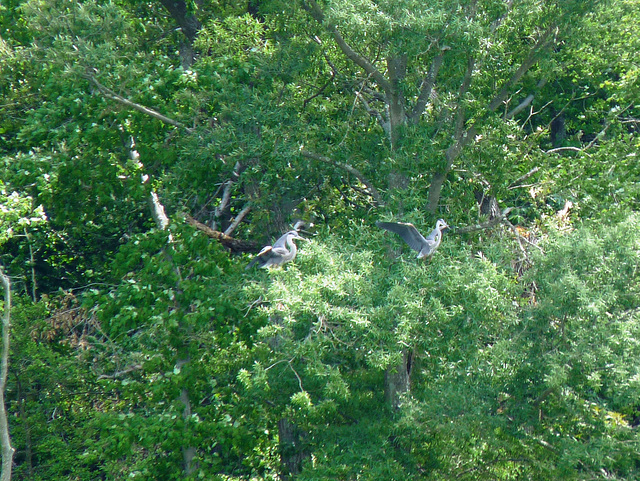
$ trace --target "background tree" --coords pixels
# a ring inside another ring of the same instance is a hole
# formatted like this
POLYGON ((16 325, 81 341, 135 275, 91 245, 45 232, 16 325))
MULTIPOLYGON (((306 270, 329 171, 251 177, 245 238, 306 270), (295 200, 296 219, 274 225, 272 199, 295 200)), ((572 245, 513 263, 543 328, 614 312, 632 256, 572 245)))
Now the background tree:
POLYGON ((638 65, 637 2, 466 1, 441 3, 348 1, 172 2, 13 0, 0 9, 0 173, 0 259, 13 284, 13 339, 6 394, 16 479, 305 479, 634 479, 638 477, 638 315, 637 121, 638 65), (441 216, 453 227, 428 265, 419 263, 403 245, 374 227, 374 220, 393 218, 427 226, 441 216), (245 271, 249 253, 281 235, 299 217, 316 223, 312 238, 283 270, 245 271))

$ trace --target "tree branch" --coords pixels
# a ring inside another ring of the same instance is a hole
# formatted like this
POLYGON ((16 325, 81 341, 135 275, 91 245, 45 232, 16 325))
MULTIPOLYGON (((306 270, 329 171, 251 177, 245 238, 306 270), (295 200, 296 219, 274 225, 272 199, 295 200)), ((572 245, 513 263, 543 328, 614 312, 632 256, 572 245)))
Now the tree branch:
POLYGON ((461 234, 473 232, 490 228, 495 226, 506 221, 506 217, 513 208, 507 208, 502 211, 500 215, 488 220, 484 222, 473 225, 454 229, 452 233, 457 234, 461 234))
POLYGON ((166 214, 164 206, 162 205, 156 192, 152 191, 150 195, 149 201, 151 208, 152 215, 157 225, 161 230, 165 230, 169 225, 169 219, 166 214))
POLYGON ((165 116, 154 110, 131 101, 117 94, 113 91, 100 83, 95 77, 89 74, 85 74, 84 77, 96 86, 99 91, 106 97, 112 100, 114 100, 128 107, 132 108, 161 121, 179 128, 185 129, 188 133, 192 133, 193 129, 187 127, 183 124, 175 120, 165 116))
MULTIPOLYGON (((427 211, 435 213, 439 202, 441 190, 447 175, 452 167, 455 160, 465 146, 476 137, 480 120, 476 120, 464 131, 464 125, 466 120, 464 114, 464 107, 461 101, 456 110, 456 124, 454 134, 454 141, 445 153, 447 161, 444 171, 435 173, 429 189, 427 211)), ((539 53, 550 43, 556 28, 551 26, 538 40, 529 52, 528 56, 520 66, 506 82, 498 93, 489 103, 485 109, 489 112, 494 112, 507 98, 510 88, 520 80, 524 75, 538 60, 539 53)), ((476 62, 471 58, 461 86, 459 98, 461 99, 470 84, 471 75, 476 62)))
POLYGON ((507 188, 510 190, 521 187, 520 183, 527 179, 537 172, 538 172, 540 168, 539 167, 535 167, 528 172, 512 182, 507 188))
POLYGON ((235 253, 242 253, 247 252, 252 253, 260 251, 261 247, 253 242, 245 241, 237 239, 218 231, 212 229, 206 225, 196 220, 189 215, 185 213, 184 216, 186 222, 209 237, 215 239, 235 253))
POLYGON ((240 175, 240 171, 242 167, 238 160, 234 166, 234 167, 230 178, 224 183, 224 187, 222 196, 219 205, 215 208, 214 213, 214 220, 212 225, 212 229, 217 230, 217 221, 227 209, 229 205, 231 197, 231 190, 236 181, 240 175))
POLYGON ((355 168, 347 164, 335 161, 328 157, 302 149, 301 152, 302 156, 333 165, 346 171, 353 175, 367 187, 369 193, 377 205, 380 206, 385 205, 379 193, 373 184, 367 180, 361 172, 355 168))
POLYGON ((488 111, 493 112, 502 104, 507 97, 512 86, 516 84, 533 65, 538 61, 538 57, 541 51, 546 47, 553 37, 555 26, 547 30, 538 40, 535 45, 531 48, 527 57, 520 66, 504 84, 498 93, 489 103, 487 107, 488 111))
MULTIPOLYGON (((530 104, 535 99, 535 94, 531 93, 518 105, 513 109, 507 113, 506 118, 510 119, 519 113, 530 104)), ((547 80, 546 78, 542 78, 536 86, 536 90, 539 90, 546 84, 547 80)))
MULTIPOLYGON (((319 96, 323 93, 330 84, 334 81, 337 74, 337 70, 334 64, 330 60, 326 54, 324 54, 325 60, 329 66, 331 70, 331 76, 323 86, 319 88, 317 92, 303 101, 303 111, 310 101, 319 96)), ((321 43, 317 37, 314 39, 317 43, 321 44, 321 43)))
POLYGON ((339 47, 348 58, 361 68, 374 79, 387 94, 391 95, 393 88, 391 84, 377 68, 367 59, 363 56, 357 53, 344 39, 338 30, 336 25, 326 20, 325 16, 321 9, 315 0, 303 0, 303 8, 308 11, 315 20, 326 28, 333 37, 339 47))
POLYGON ((444 52, 451 48, 444 46, 439 53, 433 60, 427 75, 422 81, 419 95, 413 110, 408 117, 412 123, 417 123, 431 97, 437 74, 443 62, 444 56, 444 52))
POLYGON ((356 98, 360 100, 363 104, 366 112, 371 116, 375 118, 388 136, 390 136, 390 122, 386 120, 381 113, 377 110, 372 108, 369 103, 364 97, 361 92, 356 92, 356 98))
POLYGON ((224 234, 230 236, 235 230, 240 223, 244 218, 251 210, 252 207, 250 201, 238 214, 233 221, 225 231, 224 234))
POLYGON ((143 369, 143 365, 139 363, 136 363, 125 368, 110 375, 102 374, 97 377, 98 380, 105 379, 115 379, 129 373, 139 370, 143 369))
POLYGON ((193 43, 202 25, 196 16, 188 10, 186 2, 182 0, 160 0, 160 2, 179 25, 182 32, 191 44, 193 43))

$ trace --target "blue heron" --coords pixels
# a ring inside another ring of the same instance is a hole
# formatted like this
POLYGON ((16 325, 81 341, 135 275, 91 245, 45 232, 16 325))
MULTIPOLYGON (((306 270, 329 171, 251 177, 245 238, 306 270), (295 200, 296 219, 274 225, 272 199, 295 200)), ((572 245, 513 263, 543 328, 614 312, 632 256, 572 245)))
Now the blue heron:
POLYGON ((283 235, 271 246, 267 246, 263 247, 256 257, 249 263, 245 269, 249 269, 258 263, 260 268, 267 268, 272 266, 281 265, 294 259, 297 253, 297 247, 293 240, 307 240, 299 235, 298 230, 291 230, 283 235))
POLYGON ((435 228, 426 238, 420 234, 413 224, 409 223, 376 222, 376 226, 380 228, 397 234, 414 250, 418 252, 418 259, 426 258, 433 254, 440 244, 442 237, 442 231, 450 226, 444 220, 439 219, 436 224, 435 228))

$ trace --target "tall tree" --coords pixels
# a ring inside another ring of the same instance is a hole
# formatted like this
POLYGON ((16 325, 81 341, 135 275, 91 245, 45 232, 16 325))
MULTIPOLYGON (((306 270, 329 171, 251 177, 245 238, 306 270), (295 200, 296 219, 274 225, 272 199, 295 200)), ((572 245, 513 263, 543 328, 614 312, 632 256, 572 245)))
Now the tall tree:
POLYGON ((437 210, 443 185, 450 171, 468 145, 476 142, 478 136, 497 117, 506 122, 527 106, 552 73, 539 67, 534 75, 529 73, 543 57, 553 53, 553 47, 561 39, 570 35, 576 23, 576 16, 596 6, 598 2, 521 2, 467 1, 426 4, 422 2, 328 2, 324 7, 314 0, 304 0, 303 5, 333 40, 345 57, 363 71, 359 89, 355 92, 365 109, 381 126, 393 151, 411 149, 416 140, 411 135, 431 135, 435 146, 426 152, 411 152, 418 157, 429 155, 435 158, 424 161, 429 167, 431 179, 426 209, 433 214, 437 210), (528 77, 538 78, 536 82, 523 82, 528 77))

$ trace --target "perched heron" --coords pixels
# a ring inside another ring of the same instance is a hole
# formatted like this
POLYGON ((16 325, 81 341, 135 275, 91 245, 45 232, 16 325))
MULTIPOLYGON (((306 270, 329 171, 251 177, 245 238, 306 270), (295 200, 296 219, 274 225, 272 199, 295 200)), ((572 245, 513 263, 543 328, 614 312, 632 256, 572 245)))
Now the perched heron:
POLYGON ((420 259, 431 256, 439 246, 442 238, 442 231, 449 226, 444 220, 439 219, 436 224, 435 228, 426 238, 420 234, 413 224, 409 223, 376 222, 376 226, 380 228, 397 234, 414 250, 418 252, 418 259, 420 259))
POLYGON ((297 247, 293 239, 302 240, 307 240, 301 237, 296 229, 288 232, 283 235, 271 246, 265 246, 251 262, 247 266, 245 269, 249 269, 258 263, 260 268, 267 268, 272 266, 281 265, 294 259, 297 253, 297 247))

